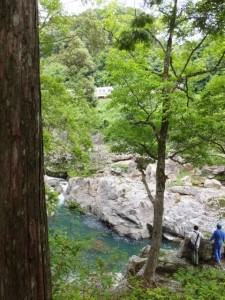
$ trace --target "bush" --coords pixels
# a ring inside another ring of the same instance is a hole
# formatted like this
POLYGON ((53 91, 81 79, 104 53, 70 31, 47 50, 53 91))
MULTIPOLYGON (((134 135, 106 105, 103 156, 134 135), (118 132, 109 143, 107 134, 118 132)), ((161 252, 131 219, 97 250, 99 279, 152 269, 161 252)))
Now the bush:
POLYGON ((87 237, 80 240, 76 238, 76 240, 63 231, 50 230, 49 234, 50 254, 51 269, 52 273, 53 297, 54 300, 101 300, 99 299, 109 300, 113 300, 112 289, 116 276, 117 271, 115 266, 121 259, 121 255, 117 255, 115 251, 104 249, 104 255, 100 255, 98 251, 93 250, 93 239, 87 237))
POLYGON ((46 203, 47 212, 48 216, 50 216, 57 210, 59 199, 58 200, 59 193, 52 188, 46 185, 45 187, 46 203))
POLYGON ((69 208, 81 213, 83 213, 83 211, 79 203, 78 203, 74 201, 67 201, 67 204, 69 208))
POLYGON ((224 271, 213 269, 215 268, 198 269, 200 268, 191 268, 187 271, 182 269, 175 275, 176 279, 180 282, 183 289, 183 299, 194 300, 199 299, 197 300, 214 299, 220 300, 224 299, 224 295, 225 283, 224 279, 225 273, 224 271))
POLYGON ((151 289, 142 287, 144 286, 141 282, 134 278, 130 281, 131 290, 122 294, 117 298, 113 298, 111 299, 130 300, 207 300, 224 300, 224 295, 225 283, 224 278, 225 272, 209 267, 204 269, 196 268, 191 268, 188 270, 184 269, 180 269, 174 276, 177 281, 172 290, 172 279, 167 279, 167 285, 163 286, 159 286, 155 288, 151 289))

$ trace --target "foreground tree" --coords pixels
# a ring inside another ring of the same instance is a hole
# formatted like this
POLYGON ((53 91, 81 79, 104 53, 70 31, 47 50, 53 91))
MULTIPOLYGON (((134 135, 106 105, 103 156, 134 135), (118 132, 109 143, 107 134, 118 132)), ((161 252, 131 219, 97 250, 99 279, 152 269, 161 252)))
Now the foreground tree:
POLYGON ((0 17, 1 21, 0 30, 0 99, 1 103, 0 110, 0 167, 1 171, 0 180, 0 228, 1 232, 0 243, 0 298, 5 300, 22 299, 51 299, 51 280, 48 255, 48 234, 44 192, 43 171, 42 135, 40 103, 39 57, 37 0, 30 0, 4 1, 0 1, 0 17))
MULTIPOLYGON (((187 155, 191 153, 197 158, 204 153, 204 158, 210 155, 211 148, 207 146, 206 129, 202 138, 202 126, 194 126, 195 131, 187 130, 185 136, 183 129, 187 128, 187 124, 195 124, 199 118, 203 116, 202 111, 198 116, 198 108, 204 105, 203 89, 211 77, 223 71, 225 65, 224 58, 225 49, 219 35, 223 32, 224 28, 223 18, 217 18, 218 14, 215 1, 208 1, 206 6, 199 1, 195 2, 171 0, 172 1, 153 0, 148 3, 158 13, 150 15, 144 13, 136 15, 131 29, 123 32, 118 42, 120 49, 130 50, 131 56, 125 50, 120 53, 113 50, 108 60, 108 66, 115 84, 114 96, 111 105, 121 112, 114 119, 108 130, 108 137, 114 141, 113 148, 118 151, 131 151, 147 155, 157 161, 155 194, 151 195, 143 175, 143 180, 147 188, 148 194, 154 208, 154 217, 152 237, 152 244, 147 264, 143 276, 146 283, 150 284, 154 276, 161 242, 163 217, 165 184, 166 183, 165 162, 169 152, 172 159, 178 154, 187 155), (202 104, 195 104, 196 99, 202 104), (194 107, 194 112, 190 112, 194 107)), ((224 6, 221 2, 220 14, 224 14, 224 6)), ((211 115, 210 109, 204 111, 211 115)), ((204 123, 204 128, 208 127, 204 123)))

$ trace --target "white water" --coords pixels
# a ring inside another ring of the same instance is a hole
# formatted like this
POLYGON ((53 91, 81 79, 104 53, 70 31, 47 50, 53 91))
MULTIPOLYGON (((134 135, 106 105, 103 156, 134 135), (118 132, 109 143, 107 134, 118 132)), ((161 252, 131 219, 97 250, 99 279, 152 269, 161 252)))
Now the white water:
POLYGON ((66 192, 68 186, 68 182, 66 181, 62 181, 61 183, 60 181, 60 186, 61 186, 63 191, 62 192, 58 197, 59 201, 59 206, 62 206, 64 203, 65 196, 64 196, 66 192))

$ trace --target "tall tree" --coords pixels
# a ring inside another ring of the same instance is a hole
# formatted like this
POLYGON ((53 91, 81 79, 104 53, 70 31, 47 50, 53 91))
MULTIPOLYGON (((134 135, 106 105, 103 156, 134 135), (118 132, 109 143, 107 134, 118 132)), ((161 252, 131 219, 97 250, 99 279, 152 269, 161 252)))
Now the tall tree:
MULTIPOLYGON (((196 140, 196 130, 200 135, 202 126, 195 126, 195 131, 188 130, 189 135, 187 139, 180 130, 185 127, 186 119, 190 120, 189 110, 195 106, 195 114, 192 114, 192 122, 197 120, 202 114, 197 114, 199 105, 193 104, 201 97, 200 88, 196 93, 196 88, 201 80, 202 90, 210 77, 224 69, 224 47, 222 43, 218 49, 220 39, 219 35, 224 29, 223 18, 216 18, 218 12, 215 8, 215 1, 207 1, 206 7, 201 6, 201 1, 183 1, 173 0, 169 1, 153 0, 148 3, 155 13, 151 15, 143 13, 136 15, 131 30, 124 31, 118 41, 120 49, 130 50, 131 56, 125 50, 120 53, 113 50, 108 60, 108 65, 115 83, 115 88, 111 105, 120 110, 120 115, 114 119, 114 123, 108 131, 110 136, 117 142, 112 146, 117 150, 135 151, 149 156, 157 161, 155 195, 149 190, 143 172, 143 179, 154 208, 154 217, 152 237, 152 244, 146 268, 143 275, 146 283, 151 283, 155 273, 162 234, 162 230, 165 184, 166 184, 165 161, 169 151, 172 159, 179 153, 190 153, 196 145, 201 150, 210 151, 203 139, 196 140), (214 27, 208 22, 209 18, 215 21, 214 27), (174 131, 180 132, 177 140, 178 133, 173 134, 174 131)), ((221 6, 220 14, 224 14, 224 5, 221 6)))
POLYGON ((20 299, 51 299, 51 280, 48 253, 48 235, 44 193, 43 170, 42 133, 41 118, 39 66, 38 17, 37 0, 26 0, 8 1, 2 0, 0 4, 0 88, 0 167, 1 171, 0 178, 0 254, 1 258, 0 263, 0 298, 5 300, 20 299))

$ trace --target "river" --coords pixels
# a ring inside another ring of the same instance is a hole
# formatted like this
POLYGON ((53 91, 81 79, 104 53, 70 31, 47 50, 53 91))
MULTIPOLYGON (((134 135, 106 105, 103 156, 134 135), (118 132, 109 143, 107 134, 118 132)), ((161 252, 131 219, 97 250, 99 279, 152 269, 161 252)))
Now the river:
MULTIPOLYGON (((79 240, 93 238, 95 245, 93 251, 88 253, 89 258, 101 255, 105 255, 105 249, 116 250, 115 252, 124 256, 124 264, 127 263, 129 257, 133 255, 137 255, 142 248, 150 243, 149 239, 139 240, 137 241, 126 237, 122 237, 117 234, 111 230, 108 226, 100 221, 94 216, 90 214, 81 214, 61 204, 58 209, 58 210, 54 217, 49 218, 49 227, 56 229, 63 229, 63 231, 68 233, 68 235, 79 240)), ((167 240, 163 240, 161 244, 161 249, 177 249, 178 247, 177 243, 168 242, 167 240)))

